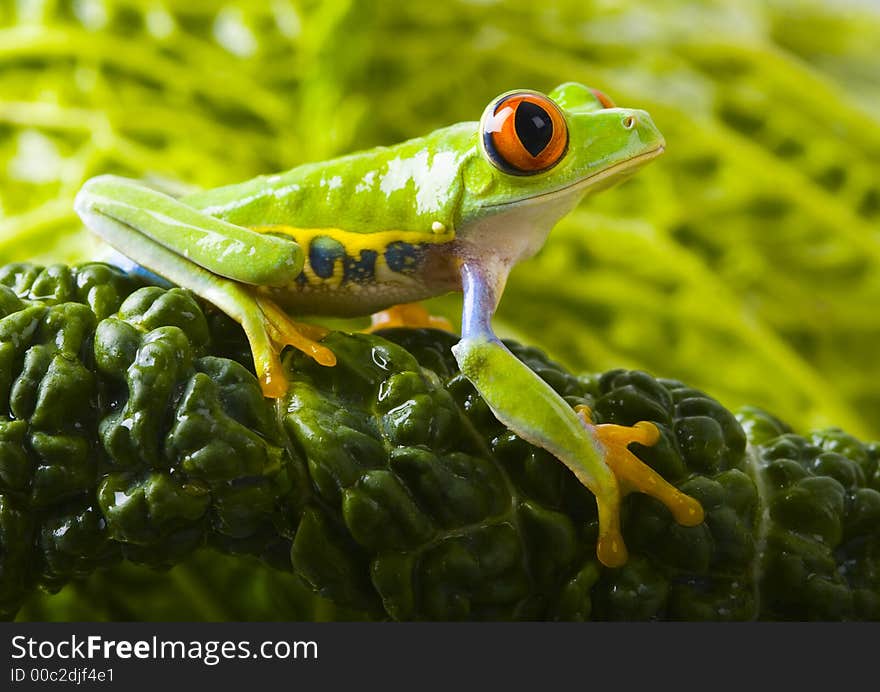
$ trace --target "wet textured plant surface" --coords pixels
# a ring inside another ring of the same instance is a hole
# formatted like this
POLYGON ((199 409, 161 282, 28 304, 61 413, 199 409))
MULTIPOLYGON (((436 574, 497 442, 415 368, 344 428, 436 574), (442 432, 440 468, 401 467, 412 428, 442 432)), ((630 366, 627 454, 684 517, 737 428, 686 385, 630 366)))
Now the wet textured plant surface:
POLYGON ((0 600, 5 615, 45 619, 491 619, 880 619, 880 574, 876 565, 880 526, 880 449, 835 428, 797 436, 784 423, 757 409, 742 410, 738 417, 701 391, 638 371, 618 369, 594 376, 574 376, 537 350, 510 342, 513 352, 573 405, 588 404, 597 421, 629 425, 649 419, 662 431, 658 445, 633 449, 642 459, 704 506, 707 520, 697 527, 680 527, 662 504, 644 495, 629 495, 623 507, 623 531, 632 556, 623 569, 605 569, 596 559, 597 518, 594 498, 557 460, 506 431, 458 370, 450 352, 456 336, 436 330, 390 330, 378 335, 332 333, 324 340, 339 360, 329 369, 300 354, 287 354, 291 391, 278 403, 263 398, 241 332, 223 315, 202 308, 186 291, 146 286, 112 266, 93 263, 77 267, 12 264, 0 269, 0 600))
MULTIPOLYGON (((378 144, 390 144, 462 120, 475 120, 494 95, 518 86, 547 90, 564 81, 577 80, 604 90, 620 104, 648 109, 667 139, 667 154, 628 183, 588 201, 554 231, 544 252, 514 273, 498 317, 509 335, 538 346, 575 371, 638 368, 698 385, 729 406, 760 404, 800 428, 839 424, 867 437, 880 435, 880 400, 874 344, 880 334, 878 267, 880 263, 880 146, 879 17, 868 2, 672 0, 634 4, 559 0, 549 3, 410 2, 406 3, 102 0, 0 3, 0 261, 84 261, 100 252, 74 216, 71 200, 86 177, 109 171, 144 178, 172 189, 220 185, 378 144)), ((455 320, 459 303, 451 298, 434 306, 455 320)))

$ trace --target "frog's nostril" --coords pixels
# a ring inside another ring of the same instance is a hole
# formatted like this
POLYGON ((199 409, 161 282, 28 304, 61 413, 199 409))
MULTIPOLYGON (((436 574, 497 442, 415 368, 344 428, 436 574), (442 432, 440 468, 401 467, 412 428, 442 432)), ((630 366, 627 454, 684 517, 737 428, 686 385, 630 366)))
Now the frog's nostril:
POLYGON ((623 118, 622 124, 625 129, 629 130, 635 127, 637 123, 637 118, 633 115, 629 115, 623 118))

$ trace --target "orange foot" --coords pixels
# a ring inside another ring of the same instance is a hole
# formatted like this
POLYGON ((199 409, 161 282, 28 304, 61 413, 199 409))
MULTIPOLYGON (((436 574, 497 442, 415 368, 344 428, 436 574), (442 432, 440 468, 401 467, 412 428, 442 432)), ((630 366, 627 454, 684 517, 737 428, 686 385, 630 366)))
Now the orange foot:
MULTIPOLYGON (((631 427, 608 424, 593 425, 589 406, 577 406, 576 411, 585 425, 603 449, 605 462, 617 479, 622 496, 635 491, 645 493, 661 501, 671 512, 676 522, 685 526, 696 526, 704 520, 704 509, 697 500, 681 492, 638 458, 627 447, 633 442, 652 447, 660 438, 659 429, 652 423, 643 420, 631 427)), ((620 566, 627 558, 625 546, 616 528, 620 524, 615 516, 609 524, 612 528, 607 535, 600 535, 597 553, 601 562, 608 566, 620 566)))
POLYGON ((452 324, 445 318, 431 315, 424 307, 417 303, 408 303, 394 306, 372 315, 372 325, 364 331, 370 333, 382 329, 402 327, 417 328, 433 328, 453 332, 452 324))
POLYGON ((295 322, 271 300, 257 294, 254 299, 261 315, 261 324, 268 342, 262 349, 255 348, 255 340, 251 338, 251 344, 264 395, 271 398, 281 398, 287 391, 289 384, 280 361, 280 354, 285 346, 291 346, 311 357, 320 364, 326 366, 333 366, 337 363, 335 353, 317 341, 328 334, 330 330, 317 326, 295 322))

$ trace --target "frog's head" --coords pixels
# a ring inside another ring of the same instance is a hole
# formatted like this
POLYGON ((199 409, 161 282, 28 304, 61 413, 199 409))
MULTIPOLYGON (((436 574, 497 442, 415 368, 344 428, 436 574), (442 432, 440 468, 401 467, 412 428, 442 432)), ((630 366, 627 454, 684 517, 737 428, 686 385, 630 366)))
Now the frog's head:
POLYGON ((565 83, 546 95, 534 91, 520 90, 505 93, 493 100, 485 110, 479 124, 476 150, 462 169, 463 189, 456 226, 460 236, 470 246, 486 248, 510 247, 512 262, 534 253, 541 245, 550 229, 588 193, 606 188, 627 177, 664 151, 665 141, 646 111, 619 107, 602 93, 578 83, 565 83))

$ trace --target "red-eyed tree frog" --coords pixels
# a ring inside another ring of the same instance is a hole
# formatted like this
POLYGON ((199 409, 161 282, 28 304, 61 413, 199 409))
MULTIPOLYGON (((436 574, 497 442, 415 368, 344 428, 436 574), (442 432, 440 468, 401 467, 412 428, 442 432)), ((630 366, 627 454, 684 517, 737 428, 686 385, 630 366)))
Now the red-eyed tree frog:
POLYGON ((148 270, 201 296, 241 324, 252 348, 256 371, 266 397, 281 398, 289 388, 279 356, 285 345, 300 349, 328 368, 336 363, 332 351, 320 342, 327 330, 293 321, 289 315, 346 316, 376 314, 375 326, 436 326, 440 323, 413 303, 451 291, 463 291, 462 337, 452 351, 461 369, 503 424, 526 440, 545 449, 561 460, 596 497, 599 520, 598 559, 607 566, 620 566, 628 559, 618 520, 621 495, 637 489, 661 500, 681 525, 697 525, 704 519, 701 504, 671 486, 627 449, 628 443, 655 444, 660 432, 650 421, 630 427, 593 424, 587 410, 575 410, 506 348, 493 332, 492 319, 512 267, 539 251, 553 226, 587 195, 622 180, 664 152, 665 141, 646 111, 616 107, 605 94, 577 83, 565 83, 546 95, 532 90, 512 90, 493 99, 478 121, 459 123, 390 147, 382 147, 175 199, 132 180, 106 175, 87 180, 74 204, 85 224, 113 247, 148 270))

